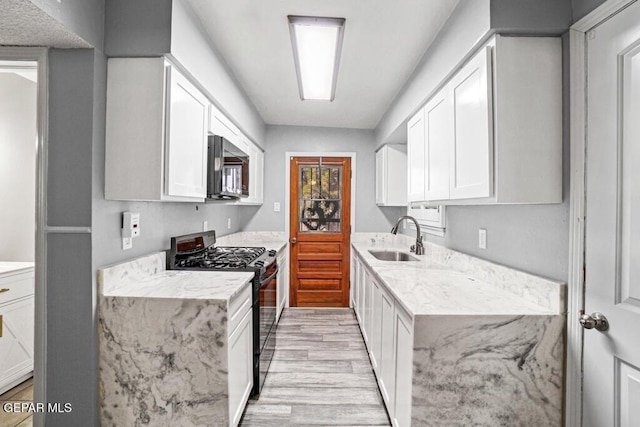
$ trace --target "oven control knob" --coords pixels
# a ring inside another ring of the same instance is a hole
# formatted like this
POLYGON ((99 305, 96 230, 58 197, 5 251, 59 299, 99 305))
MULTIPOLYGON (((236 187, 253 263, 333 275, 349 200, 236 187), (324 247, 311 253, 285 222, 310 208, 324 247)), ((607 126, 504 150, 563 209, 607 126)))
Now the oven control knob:
POLYGON ((269 252, 269 256, 274 256, 276 255, 276 251, 274 250, 270 250, 269 252))
POLYGON ((256 261, 256 265, 260 267, 262 267, 264 264, 264 262, 262 261, 256 261))

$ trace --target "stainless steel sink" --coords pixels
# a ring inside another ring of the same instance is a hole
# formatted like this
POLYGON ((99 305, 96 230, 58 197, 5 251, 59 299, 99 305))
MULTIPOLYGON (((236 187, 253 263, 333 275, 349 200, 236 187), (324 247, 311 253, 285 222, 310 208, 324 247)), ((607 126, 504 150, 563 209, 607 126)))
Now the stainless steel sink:
POLYGON ((394 251, 374 250, 369 250, 370 253, 376 258, 380 260, 387 261, 418 261, 418 259, 405 252, 394 251))

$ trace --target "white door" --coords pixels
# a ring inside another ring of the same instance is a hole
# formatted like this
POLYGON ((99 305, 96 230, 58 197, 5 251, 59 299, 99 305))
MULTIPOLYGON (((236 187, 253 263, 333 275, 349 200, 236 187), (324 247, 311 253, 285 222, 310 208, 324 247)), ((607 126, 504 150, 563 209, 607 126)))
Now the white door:
POLYGON ((640 75, 640 3, 635 3, 599 26, 587 35, 587 88, 588 110, 587 116, 586 249, 585 309, 587 314, 598 312, 606 316, 610 324, 608 331, 584 330, 583 426, 640 426, 640 75))

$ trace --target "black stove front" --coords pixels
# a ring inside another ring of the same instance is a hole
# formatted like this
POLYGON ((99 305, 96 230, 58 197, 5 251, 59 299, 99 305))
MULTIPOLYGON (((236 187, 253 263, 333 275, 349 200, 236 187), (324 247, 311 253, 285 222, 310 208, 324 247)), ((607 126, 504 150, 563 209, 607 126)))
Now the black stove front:
POLYGON ((276 259, 276 250, 267 250, 263 247, 215 247, 215 231, 210 231, 171 238, 171 246, 167 269, 182 270, 243 271, 249 271, 254 272, 252 299, 253 320, 254 382, 252 396, 256 398, 262 388, 271 359, 275 350, 277 298, 276 296, 278 267, 276 259))

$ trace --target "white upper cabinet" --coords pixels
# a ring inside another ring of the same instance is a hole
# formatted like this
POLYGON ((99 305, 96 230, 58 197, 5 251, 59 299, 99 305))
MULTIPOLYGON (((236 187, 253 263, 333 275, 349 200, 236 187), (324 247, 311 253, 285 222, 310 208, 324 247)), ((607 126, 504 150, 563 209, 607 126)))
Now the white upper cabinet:
POLYGON ((408 123, 407 135, 408 163, 408 201, 425 201, 425 132, 424 109, 420 109, 408 123))
POLYGON ((167 148, 166 187, 168 196, 184 196, 198 198, 206 197, 207 172, 207 129, 209 100, 182 75, 168 66, 167 72, 170 89, 168 93, 169 104, 168 115, 168 137, 166 141, 167 148))
POLYGON ((450 192, 450 154, 454 136, 453 131, 452 97, 450 87, 440 92, 428 102, 424 109, 425 131, 425 200, 434 200, 448 199, 450 192))
POLYGON ((454 77, 445 91, 449 92, 451 100, 453 121, 450 116, 446 117, 448 133, 444 128, 437 137, 441 138, 437 145, 450 147, 451 156, 450 167, 450 194, 436 192, 435 197, 426 197, 431 200, 475 198, 490 197, 492 187, 492 151, 493 143, 491 118, 491 57, 491 47, 486 47, 473 57, 454 77))
POLYGON ((562 201, 562 95, 561 40, 554 37, 509 37, 495 36, 461 67, 408 123, 409 175, 409 201, 416 202, 426 201, 438 204, 558 203, 562 201))
POLYGON ((406 183, 407 181, 407 159, 406 146, 402 144, 385 144, 376 153, 376 204, 380 206, 407 206, 407 201, 406 183))
POLYGON ((206 196, 207 115, 209 102, 201 92, 163 58, 109 58, 108 63, 106 127, 105 198, 115 200, 134 200, 203 201, 206 196))

